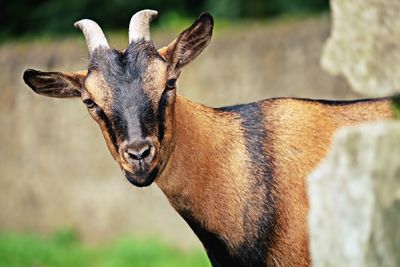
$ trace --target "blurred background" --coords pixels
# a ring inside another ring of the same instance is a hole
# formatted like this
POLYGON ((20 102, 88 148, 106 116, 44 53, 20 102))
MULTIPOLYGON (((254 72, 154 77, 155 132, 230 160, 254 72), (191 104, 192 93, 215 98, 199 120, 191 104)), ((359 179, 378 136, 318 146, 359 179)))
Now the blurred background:
POLYGON ((193 100, 216 107, 247 102, 264 98, 284 96, 335 99, 349 99, 359 97, 352 92, 344 79, 331 77, 321 69, 319 62, 324 43, 330 32, 329 2, 322 0, 237 0, 203 1, 173 0, 168 1, 154 0, 145 1, 133 0, 96 1, 92 0, 49 1, 16 0, 0 2, 0 266, 210 266, 198 240, 155 185, 139 190, 126 181, 107 149, 97 126, 79 100, 64 100, 45 98, 35 95, 22 81, 23 71, 27 68, 68 71, 87 69, 87 48, 82 34, 73 28, 73 22, 83 18, 92 18, 102 26, 112 46, 121 50, 127 46, 128 23, 132 14, 140 9, 151 8, 159 11, 159 18, 152 24, 152 35, 157 48, 168 44, 204 10, 215 16, 215 33, 209 46, 197 60, 185 68, 178 83, 179 93, 193 100))

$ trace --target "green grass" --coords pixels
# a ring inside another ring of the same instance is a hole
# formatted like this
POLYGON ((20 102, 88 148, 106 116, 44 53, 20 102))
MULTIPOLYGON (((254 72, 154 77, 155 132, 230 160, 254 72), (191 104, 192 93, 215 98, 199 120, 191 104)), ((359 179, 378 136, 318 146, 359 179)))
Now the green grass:
POLYGON ((133 239, 121 239, 111 244, 99 247, 90 247, 81 243, 73 231, 63 231, 46 238, 33 234, 0 233, 0 267, 12 267, 115 267, 210 267, 208 259, 203 251, 185 252, 167 245, 157 240, 133 239))

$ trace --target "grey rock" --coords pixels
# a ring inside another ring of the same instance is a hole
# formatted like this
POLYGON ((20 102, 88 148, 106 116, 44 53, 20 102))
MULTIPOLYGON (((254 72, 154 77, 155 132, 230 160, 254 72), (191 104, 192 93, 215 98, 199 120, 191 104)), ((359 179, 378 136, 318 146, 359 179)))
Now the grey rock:
POLYGON ((330 73, 334 75, 342 74, 347 78, 353 88, 356 92, 372 96, 386 96, 400 91, 400 1, 396 0, 331 0, 331 5, 333 20, 333 25, 331 35, 325 47, 321 61, 322 66, 330 73))
POLYGON ((309 220, 310 238, 310 244, 313 266, 384 266, 391 267, 400 266, 400 122, 378 122, 376 123, 356 126, 341 129, 334 138, 333 146, 327 157, 309 177, 308 185, 310 206, 309 220))

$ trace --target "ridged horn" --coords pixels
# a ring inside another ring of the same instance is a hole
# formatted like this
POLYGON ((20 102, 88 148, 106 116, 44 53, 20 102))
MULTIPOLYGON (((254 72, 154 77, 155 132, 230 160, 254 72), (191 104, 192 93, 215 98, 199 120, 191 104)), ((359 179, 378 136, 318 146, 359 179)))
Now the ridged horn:
POLYGON ((150 31, 149 26, 150 28, 150 22, 156 18, 158 14, 158 12, 154 10, 151 10, 147 9, 138 12, 133 15, 130 21, 129 28, 129 43, 135 42, 139 41, 143 39, 147 41, 151 41, 150 31))
POLYGON ((102 30, 98 24, 92 20, 86 19, 84 19, 74 23, 74 27, 81 30, 83 33, 85 37, 89 52, 91 56, 93 52, 96 48, 100 47, 109 48, 109 45, 104 34, 102 30))

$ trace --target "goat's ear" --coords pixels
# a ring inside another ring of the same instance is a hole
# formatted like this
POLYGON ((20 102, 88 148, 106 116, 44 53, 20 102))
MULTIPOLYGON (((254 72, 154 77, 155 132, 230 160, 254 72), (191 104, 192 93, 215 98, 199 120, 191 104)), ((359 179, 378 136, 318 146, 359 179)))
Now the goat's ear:
POLYGON ((23 78, 25 82, 35 93, 46 96, 51 97, 63 98, 76 97, 80 97, 83 84, 87 74, 87 71, 74 72, 70 73, 54 72, 43 72, 31 69, 29 69, 24 72, 23 78))
POLYGON ((162 48, 158 51, 161 56, 171 64, 175 71, 179 71, 183 67, 197 57, 204 49, 209 43, 211 39, 213 28, 213 17, 208 13, 203 13, 192 25, 181 33, 178 38, 173 41, 166 47, 162 48))

